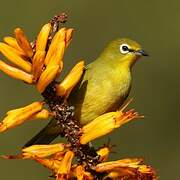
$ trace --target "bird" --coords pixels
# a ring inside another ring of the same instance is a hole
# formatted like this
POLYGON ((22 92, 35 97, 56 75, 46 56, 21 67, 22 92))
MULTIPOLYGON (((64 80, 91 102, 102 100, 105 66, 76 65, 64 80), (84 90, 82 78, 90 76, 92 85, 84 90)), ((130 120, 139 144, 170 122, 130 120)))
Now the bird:
MULTIPOLYGON (((92 62, 86 66, 81 80, 71 93, 67 100, 69 104, 75 107, 74 118, 79 121, 82 126, 92 121, 99 116, 103 114, 108 112, 115 111, 120 107, 121 107, 127 98, 130 92, 132 84, 132 68, 138 59, 143 56, 149 56, 142 48, 140 44, 133 40, 126 38, 120 38, 112 41, 107 45, 97 59, 92 62)), ((55 119, 52 119, 38 134, 25 144, 25 148, 26 147, 36 144, 48 144, 52 141, 58 136, 61 131, 57 126, 57 123, 55 119)))

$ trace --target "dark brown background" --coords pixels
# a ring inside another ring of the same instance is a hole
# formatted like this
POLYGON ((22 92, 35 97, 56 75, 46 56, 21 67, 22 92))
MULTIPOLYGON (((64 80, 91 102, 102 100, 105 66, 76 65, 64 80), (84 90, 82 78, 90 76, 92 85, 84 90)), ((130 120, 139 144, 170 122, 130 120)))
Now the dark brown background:
MULTIPOLYGON (((133 86, 130 97, 134 97, 134 101, 131 106, 147 117, 143 120, 137 120, 126 125, 112 133, 110 137, 113 144, 119 144, 116 149, 117 153, 112 155, 112 159, 128 157, 143 157, 146 161, 157 169, 159 175, 162 180, 179 180, 180 142, 179 144, 180 128, 179 109, 180 107, 179 86, 180 46, 180 1, 176 0, 154 0, 148 1, 140 0, 132 1, 113 0, 109 1, 99 0, 41 0, 38 1, 34 0, 27 1, 23 0, 1 0, 0 23, 0 37, 10 34, 14 28, 18 26, 23 28, 32 41, 43 23, 47 22, 54 14, 65 10, 69 15, 69 20, 68 25, 75 28, 76 30, 72 44, 66 53, 66 66, 68 71, 80 58, 84 58, 89 62, 96 58, 106 43, 113 38, 122 37, 128 37, 136 40, 141 43, 151 56, 140 60, 135 66, 133 76, 133 86)), ((1 119, 9 109, 21 107, 41 98, 34 87, 26 85, 19 81, 12 79, 0 72, 0 115, 1 119)), ((0 179, 34 180, 46 179, 49 174, 47 170, 34 162, 17 160, 12 161, 0 160, 0 179)), ((47 123, 45 122, 31 122, 23 125, 6 133, 0 134, 0 154, 13 154, 18 153, 21 146, 31 137, 47 123)), ((107 136, 104 140, 100 139, 97 144, 107 142, 107 136)))

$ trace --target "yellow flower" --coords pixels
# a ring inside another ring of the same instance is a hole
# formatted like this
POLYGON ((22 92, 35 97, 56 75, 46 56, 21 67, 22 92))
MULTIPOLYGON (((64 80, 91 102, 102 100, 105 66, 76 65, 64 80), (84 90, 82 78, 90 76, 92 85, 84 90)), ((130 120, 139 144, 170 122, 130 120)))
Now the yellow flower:
POLYGON ((4 42, 10 46, 11 47, 12 47, 22 53, 23 56, 26 56, 26 53, 22 50, 18 44, 16 39, 12 37, 8 36, 3 38, 4 42))
POLYGON ((98 117, 86 125, 82 127, 82 135, 80 139, 81 144, 86 144, 91 141, 97 138, 107 134, 111 132, 116 128, 118 128, 124 124, 132 120, 137 118, 141 118, 143 116, 139 116, 138 113, 133 110, 130 110, 126 112, 123 112, 123 111, 127 105, 130 101, 122 108, 122 109, 116 112, 112 112, 104 114, 98 117), (98 132, 97 130, 98 128, 98 132))
POLYGON ((52 30, 52 27, 51 23, 47 23, 42 27, 35 43, 36 43, 35 49, 32 48, 31 44, 25 34, 21 28, 17 28, 14 30, 15 38, 9 36, 4 38, 4 43, 0 42, 0 51, 6 58, 17 66, 17 68, 7 64, 0 60, 0 70, 1 70, 10 76, 17 79, 22 80, 30 84, 33 83, 37 85, 37 89, 42 93, 49 84, 59 75, 62 70, 63 66, 63 60, 65 49, 69 44, 72 38, 73 28, 65 29, 67 28, 62 28, 57 32, 53 38, 50 44, 49 37, 52 30), (49 48, 47 49, 47 45, 49 48))
POLYGON ((46 119, 50 117, 51 116, 53 116, 52 112, 51 114, 47 109, 43 109, 37 113, 32 115, 30 118, 31 120, 36 119, 46 119))
POLYGON ((66 46, 67 48, 70 43, 71 42, 74 29, 73 28, 69 28, 68 30, 67 28, 66 35, 66 46))
POLYGON ((40 51, 44 52, 46 49, 47 44, 49 35, 51 30, 52 30, 52 27, 50 23, 48 23, 44 25, 38 35, 36 42, 36 52, 39 51, 40 51))
POLYGON ((65 151, 61 151, 57 153, 53 155, 52 155, 48 158, 44 158, 36 157, 32 158, 37 162, 41 164, 45 167, 52 171, 55 176, 56 176, 56 175, 58 172, 59 168, 61 164, 62 159, 63 159, 66 152, 65 151))
POLYGON ((140 179, 145 180, 143 179, 148 179, 148 177, 152 180, 156 180, 157 178, 153 169, 149 166, 144 165, 142 159, 121 159, 123 160, 112 161, 98 164, 96 167, 96 171, 101 173, 105 172, 109 174, 103 178, 105 179, 108 178, 116 179, 119 178, 126 178, 130 180, 133 179, 135 180, 140 179))
POLYGON ((73 177, 76 177, 77 179, 78 180, 82 180, 86 179, 89 180, 93 180, 94 179, 92 175, 88 172, 87 173, 82 165, 78 165, 80 166, 75 167, 73 173, 73 177))
POLYGON ((54 173, 52 174, 57 174, 59 169, 59 167, 61 163, 61 161, 52 159, 37 158, 34 158, 35 161, 41 164, 45 167, 52 171, 54 173))
POLYGON ((31 64, 20 56, 21 55, 18 50, 14 49, 14 48, 9 46, 9 45, 4 44, 6 43, 0 43, 0 52, 9 60, 21 68, 27 72, 31 72, 31 64))
POLYGON ((34 83, 33 82, 33 77, 32 75, 25 72, 19 69, 9 65, 4 62, 0 60, 0 70, 1 70, 8 75, 16 79, 18 79, 30 84, 34 83))
POLYGON ((49 49, 46 56, 45 61, 45 65, 49 65, 48 64, 53 56, 55 52, 56 53, 57 53, 57 49, 59 44, 60 43, 66 40, 65 39, 66 28, 61 28, 55 35, 53 39, 52 38, 51 46, 50 44, 49 49))
POLYGON ((97 152, 97 153, 99 156, 99 160, 102 162, 106 161, 109 157, 110 151, 109 147, 102 147, 104 148, 100 148, 97 152))
POLYGON ((72 161, 74 156, 74 152, 70 151, 68 151, 65 155, 60 164, 57 174, 57 180, 68 179, 69 177, 70 172, 71 168, 72 161))
POLYGON ((56 86, 56 91, 58 96, 63 96, 61 97, 65 96, 67 98, 71 91, 74 87, 79 81, 83 73, 84 67, 84 61, 80 61, 80 62, 76 64, 70 72, 60 84, 56 86))
POLYGON ((55 65, 53 66, 47 67, 43 72, 40 77, 37 84, 37 89, 41 94, 49 84, 53 81, 56 76, 56 75, 58 72, 60 66, 59 65, 55 65))
POLYGON ((33 81, 36 82, 39 78, 43 70, 44 65, 44 61, 46 52, 44 51, 39 50, 37 51, 36 52, 32 60, 32 69, 33 81))
POLYGON ((47 157, 53 154, 63 151, 65 148, 65 144, 61 143, 57 143, 59 144, 45 145, 35 145, 25 148, 22 149, 22 156, 25 158, 29 158, 38 157, 42 158, 47 157))
POLYGON ((25 35, 22 29, 20 28, 16 28, 14 31, 14 32, 17 42, 21 49, 23 49, 23 50, 26 54, 27 56, 31 58, 33 55, 33 50, 31 46, 29 41, 25 35))
POLYGON ((0 124, 0 132, 2 132, 14 127, 21 124, 26 121, 31 119, 32 116, 41 111, 43 107, 43 103, 41 102, 35 102, 31 104, 22 108, 11 110, 7 112, 7 115, 0 124))

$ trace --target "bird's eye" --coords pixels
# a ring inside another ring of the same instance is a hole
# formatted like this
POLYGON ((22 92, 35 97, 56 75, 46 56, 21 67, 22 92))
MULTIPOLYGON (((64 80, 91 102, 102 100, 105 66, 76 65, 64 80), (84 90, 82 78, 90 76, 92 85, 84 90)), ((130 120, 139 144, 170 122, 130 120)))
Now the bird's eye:
POLYGON ((120 52, 123 54, 125 54, 129 52, 129 45, 125 44, 121 44, 120 47, 120 52))

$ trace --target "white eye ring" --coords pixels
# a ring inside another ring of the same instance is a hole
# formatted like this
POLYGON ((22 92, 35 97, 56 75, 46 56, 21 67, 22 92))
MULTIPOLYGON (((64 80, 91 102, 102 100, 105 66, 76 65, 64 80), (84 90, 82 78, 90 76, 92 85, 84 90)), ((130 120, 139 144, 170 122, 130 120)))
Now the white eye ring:
POLYGON ((128 44, 121 44, 120 47, 120 51, 122 54, 126 54, 130 52, 129 51, 130 48, 128 44))

